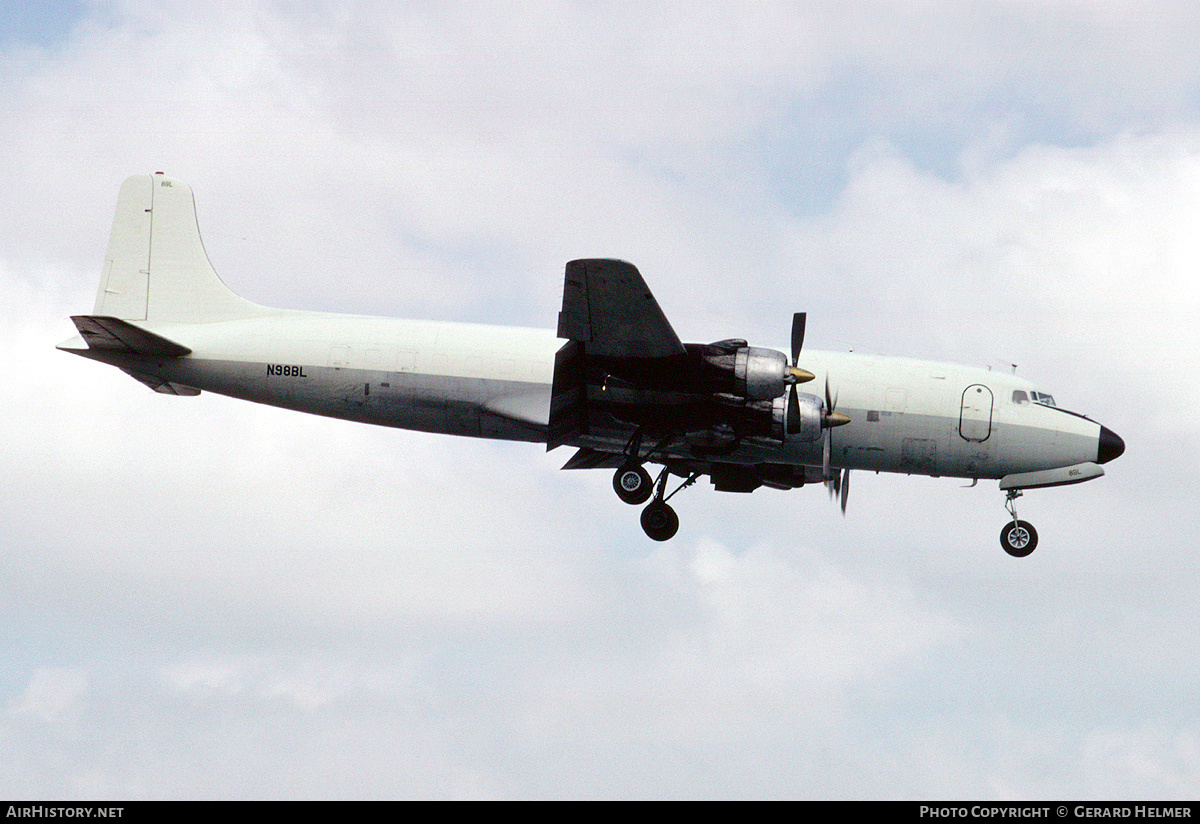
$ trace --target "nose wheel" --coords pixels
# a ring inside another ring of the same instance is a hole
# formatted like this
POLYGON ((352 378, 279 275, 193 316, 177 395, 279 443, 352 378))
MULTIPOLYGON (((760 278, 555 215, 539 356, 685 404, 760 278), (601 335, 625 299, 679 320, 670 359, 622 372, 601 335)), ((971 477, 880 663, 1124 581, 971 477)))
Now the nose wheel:
POLYGON ((1000 534, 1000 542, 1004 550, 1013 557, 1025 557, 1032 553, 1038 544, 1038 534, 1034 528, 1029 522, 1018 519, 1015 507, 1015 499, 1023 494, 1015 488, 1007 491, 1005 506, 1012 516, 1013 520, 1005 525, 1000 534))
POLYGON ((1005 525, 1000 536, 1001 545, 1007 553, 1014 557, 1024 557, 1033 552, 1037 545, 1038 539, 1037 532, 1031 524, 1022 520, 1017 520, 1005 525))

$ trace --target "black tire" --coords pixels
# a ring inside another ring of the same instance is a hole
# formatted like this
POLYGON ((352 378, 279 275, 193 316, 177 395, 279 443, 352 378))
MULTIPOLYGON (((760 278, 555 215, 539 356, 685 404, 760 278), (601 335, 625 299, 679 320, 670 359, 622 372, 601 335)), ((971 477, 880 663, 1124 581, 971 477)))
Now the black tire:
POLYGON ((640 518, 642 527, 648 537, 656 541, 666 541, 673 537, 679 529, 679 519, 673 508, 661 501, 654 501, 643 510, 640 518))
POLYGON ((1031 524, 1022 520, 1014 522, 1009 522, 1003 529, 1000 536, 1001 545, 1008 554, 1014 557, 1025 557, 1032 553, 1038 544, 1038 534, 1031 524))
POLYGON ((626 463, 617 469, 613 477, 613 488, 619 498, 627 504, 636 505, 643 503, 649 499, 653 491, 653 483, 648 473, 640 464, 626 463))

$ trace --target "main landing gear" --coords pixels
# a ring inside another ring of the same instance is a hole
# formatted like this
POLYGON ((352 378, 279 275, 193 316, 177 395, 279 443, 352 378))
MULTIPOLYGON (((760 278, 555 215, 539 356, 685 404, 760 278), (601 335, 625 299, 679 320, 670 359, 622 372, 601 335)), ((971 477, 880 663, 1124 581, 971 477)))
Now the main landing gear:
POLYGON ((636 505, 643 503, 651 497, 654 485, 647 471, 639 464, 631 462, 626 462, 615 473, 613 479, 613 488, 619 498, 627 504, 636 505))
POLYGON ((696 482, 700 473, 693 473, 675 490, 669 495, 664 494, 669 471, 665 465, 653 483, 649 474, 641 464, 631 459, 616 470, 613 479, 613 486, 619 498, 628 504, 637 505, 646 502, 653 494, 653 499, 643 510, 640 519, 641 525, 647 536, 656 541, 666 541, 675 535, 679 527, 679 519, 674 510, 667 502, 673 495, 696 482))
MULTIPOLYGON (((665 465, 656 480, 652 481, 642 462, 641 447, 642 431, 639 427, 633 434, 625 450, 625 461, 615 472, 613 478, 613 488, 619 498, 627 504, 639 505, 654 497, 643 511, 640 520, 644 531, 652 540, 665 541, 676 535, 679 525, 678 516, 666 501, 676 493, 695 482, 699 473, 694 473, 670 495, 664 495, 669 470, 665 465)), ((669 438, 669 436, 650 451, 647 457, 661 449, 669 438)))
POLYGON ((1014 557, 1025 557, 1032 553, 1038 544, 1038 535, 1033 526, 1027 521, 1018 520, 1015 508, 1015 499, 1023 494, 1020 489, 1009 489, 1006 494, 1005 506, 1014 519, 1005 525, 1001 532, 1000 539, 1001 545, 1007 553, 1014 557))

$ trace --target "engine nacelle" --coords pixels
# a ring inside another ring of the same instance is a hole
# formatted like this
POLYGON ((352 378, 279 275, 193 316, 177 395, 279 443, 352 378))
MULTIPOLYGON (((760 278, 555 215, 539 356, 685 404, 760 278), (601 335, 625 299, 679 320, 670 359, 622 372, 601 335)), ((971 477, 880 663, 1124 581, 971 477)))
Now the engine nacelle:
POLYGON ((797 392, 797 398, 799 414, 793 408, 787 422, 787 430, 789 438, 807 442, 816 441, 821 437, 822 423, 824 411, 823 401, 817 396, 807 393, 797 392))
POLYGON ((784 353, 774 350, 751 347, 742 347, 736 351, 734 361, 734 392, 751 400, 758 401, 774 399, 784 394, 787 388, 788 360, 784 353))
MULTIPOLYGON (((818 440, 821 436, 823 412, 822 399, 807 393, 797 393, 797 409, 790 409, 788 395, 784 394, 771 400, 743 402, 741 406, 742 431, 761 437, 769 437, 779 441, 796 440, 809 442, 818 440)), ((733 401, 733 396, 724 396, 733 401)))

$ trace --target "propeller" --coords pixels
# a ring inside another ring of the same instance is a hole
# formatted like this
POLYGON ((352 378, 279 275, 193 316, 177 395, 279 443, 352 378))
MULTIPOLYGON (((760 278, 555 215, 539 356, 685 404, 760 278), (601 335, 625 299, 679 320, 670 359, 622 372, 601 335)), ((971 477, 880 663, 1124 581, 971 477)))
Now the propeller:
POLYGON ((837 400, 836 396, 831 398, 829 385, 828 373, 825 380, 825 412, 822 421, 822 427, 827 429, 847 424, 851 422, 851 418, 843 413, 836 412, 836 404, 837 400))
MULTIPOLYGON (((825 430, 822 448, 822 459, 823 477, 829 486, 831 496, 840 495, 840 504, 843 515, 846 510, 849 486, 849 468, 831 475, 830 466, 831 438, 830 429, 850 423, 850 417, 836 411, 836 397, 831 395, 828 374, 825 375, 825 404, 820 426, 825 430)), ((815 379, 814 373, 798 368, 799 355, 804 341, 806 326, 806 313, 798 312, 793 315, 791 338, 792 361, 787 378, 791 385, 787 418, 789 434, 794 434, 799 431, 801 414, 796 385, 815 379)))
POLYGON ((793 315, 791 335, 791 344, 792 362, 785 379, 791 384, 789 395, 787 418, 788 434, 797 434, 800 430, 801 414, 796 385, 815 379, 814 373, 798 368, 798 362, 805 335, 806 325, 806 313, 798 312, 793 315))
POLYGON ((831 472, 830 462, 831 452, 831 429, 852 422, 848 415, 836 411, 837 396, 831 395, 828 377, 826 374, 825 385, 825 410, 822 420, 822 427, 825 431, 822 450, 822 462, 823 476, 830 492, 831 499, 840 496, 840 507, 844 516, 847 507, 850 470, 847 468, 831 472))
POLYGON ((849 488, 850 468, 845 468, 835 473, 825 481, 829 492, 831 502, 835 497, 840 499, 840 508, 843 515, 845 515, 847 507, 849 488))

